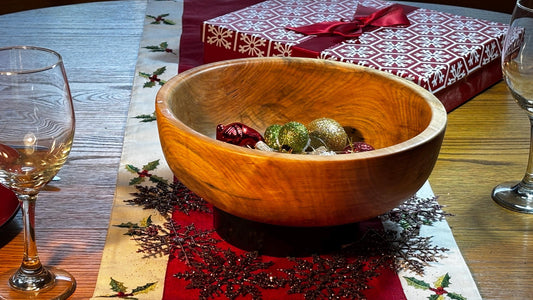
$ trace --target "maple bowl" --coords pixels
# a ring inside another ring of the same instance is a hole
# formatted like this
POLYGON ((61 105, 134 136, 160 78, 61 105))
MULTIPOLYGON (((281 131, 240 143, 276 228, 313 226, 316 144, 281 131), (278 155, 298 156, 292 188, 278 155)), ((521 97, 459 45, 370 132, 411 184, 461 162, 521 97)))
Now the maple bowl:
POLYGON ((160 141, 165 158, 175 176, 191 190, 222 211, 248 220, 275 225, 304 227, 339 225, 357 222, 372 218, 391 210, 417 192, 428 178, 437 159, 445 132, 447 117, 445 109, 439 100, 428 91, 411 82, 391 74, 352 64, 315 59, 270 57, 239 59, 212 63, 193 68, 174 77, 161 88, 156 97, 156 115, 160 141), (331 117, 350 130, 356 130, 360 136, 377 150, 358 153, 323 156, 262 151, 238 146, 214 139, 217 125, 241 122, 263 133, 269 125, 295 121, 305 124, 319 117, 331 117))

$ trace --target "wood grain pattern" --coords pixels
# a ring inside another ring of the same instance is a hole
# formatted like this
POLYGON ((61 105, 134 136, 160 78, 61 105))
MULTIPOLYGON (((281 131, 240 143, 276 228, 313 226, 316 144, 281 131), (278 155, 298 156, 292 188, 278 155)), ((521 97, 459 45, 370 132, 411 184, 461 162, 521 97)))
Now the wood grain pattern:
POLYGON ((430 182, 441 204, 446 205, 446 210, 456 216, 447 218, 458 244, 485 299, 530 299, 533 288, 524 281, 533 277, 533 269, 530 265, 533 261, 533 216, 512 212, 502 208, 493 202, 490 195, 493 187, 503 181, 520 180, 525 171, 529 146, 529 122, 526 115, 513 100, 504 83, 500 82, 450 114, 448 128, 440 155, 435 169, 430 177, 430 182))
MULTIPOLYGON (((47 191, 42 192, 37 203, 36 221, 37 241, 43 263, 61 267, 71 272, 78 281, 77 289, 71 299, 87 299, 91 297, 94 289, 107 230, 110 211, 113 200, 119 161, 121 155, 124 130, 129 103, 139 43, 142 32, 146 4, 145 0, 94 3, 41 9, 0 16, 0 46, 25 44, 42 46, 57 50, 63 56, 73 96, 77 121, 76 133, 71 155, 59 174, 61 180, 53 183, 47 191)), ((20 265, 23 251, 20 212, 14 222, 0 230, 0 274, 20 265)))
MULTIPOLYGON (((87 299, 92 296, 106 234, 121 151, 123 134, 146 4, 146 0, 130 0, 84 4, 51 8, 4 15, 0 16, 0 45, 30 44, 54 48, 64 55, 74 96, 78 120, 78 128, 73 151, 68 163, 60 173, 61 181, 53 183, 56 190, 44 192, 37 206, 37 236, 43 261, 70 270, 78 280, 78 287, 72 299, 87 299)), ((530 281, 533 276, 533 217, 508 211, 496 205, 490 198, 491 189, 502 180, 520 179, 525 169, 529 144, 529 121, 512 99, 504 84, 499 83, 449 114, 448 126, 440 156, 430 178, 430 182, 441 203, 456 216, 447 218, 457 242, 472 272, 484 299, 530 299, 533 291, 530 281)), ((20 263, 22 250, 20 215, 16 220, 0 230, 0 273, 15 267, 20 263)), ((415 3, 415 5, 502 22, 509 21, 509 15, 443 6, 415 3)))
POLYGON ((177 178, 192 190, 218 208, 236 216, 263 223, 288 226, 326 226, 348 224, 372 218, 384 213, 395 207, 419 190, 427 179, 436 161, 446 125, 446 112, 441 102, 428 91, 413 83, 390 74, 351 64, 312 59, 294 58, 250 58, 206 65, 183 73, 165 83, 156 97, 156 110, 160 139, 167 162, 177 178), (217 125, 241 122, 261 132, 271 125, 295 121, 305 124, 322 117, 332 118, 341 124, 358 130, 366 142, 375 147, 375 151, 331 156, 280 153, 250 149, 218 141, 214 138, 217 125))

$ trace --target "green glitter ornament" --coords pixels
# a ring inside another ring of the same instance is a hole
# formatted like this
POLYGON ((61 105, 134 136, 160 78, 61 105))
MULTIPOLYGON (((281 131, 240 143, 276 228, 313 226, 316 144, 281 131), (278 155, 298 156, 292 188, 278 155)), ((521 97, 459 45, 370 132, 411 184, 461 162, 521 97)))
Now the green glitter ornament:
POLYGON ((311 147, 316 148, 322 146, 326 146, 329 150, 336 151, 342 151, 347 144, 348 137, 342 125, 333 119, 329 118, 320 118, 314 120, 307 125, 308 130, 311 138, 311 147))
POLYGON ((306 127, 302 123, 292 121, 285 124, 280 128, 278 138, 279 143, 282 151, 286 151, 292 153, 301 153, 306 149, 309 144, 309 133, 306 127))
POLYGON ((271 148, 276 150, 280 150, 280 145, 278 140, 279 132, 282 127, 282 126, 278 124, 274 124, 267 127, 267 128, 264 133, 263 137, 265 141, 266 144, 271 148))

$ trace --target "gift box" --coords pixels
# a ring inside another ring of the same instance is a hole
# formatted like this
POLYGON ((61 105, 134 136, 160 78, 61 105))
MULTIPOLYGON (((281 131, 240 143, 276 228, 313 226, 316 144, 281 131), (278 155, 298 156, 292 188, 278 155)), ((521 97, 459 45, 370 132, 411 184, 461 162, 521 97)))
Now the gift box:
POLYGON ((440 99, 449 112, 501 79, 500 57, 502 44, 508 25, 378 0, 269 0, 202 22, 202 36, 205 63, 236 58, 274 56, 299 56, 333 60, 356 64, 389 72, 412 81, 432 92, 440 99), (352 34, 334 31, 322 33, 302 33, 296 30, 302 27, 340 23, 337 28, 349 27, 352 34), (388 23, 396 17, 387 15, 392 8, 397 12, 399 7, 407 22, 388 23), (377 15, 379 19, 369 26, 358 26, 377 15))

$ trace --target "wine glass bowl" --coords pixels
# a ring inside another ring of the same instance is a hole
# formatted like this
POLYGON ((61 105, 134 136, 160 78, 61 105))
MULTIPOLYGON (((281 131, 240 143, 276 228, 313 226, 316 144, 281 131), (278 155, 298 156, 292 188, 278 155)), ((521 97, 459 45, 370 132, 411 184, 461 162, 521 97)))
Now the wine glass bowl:
POLYGON ((503 77, 513 97, 519 106, 526 112, 531 124, 531 129, 529 159, 524 177, 518 182, 506 182, 496 186, 492 192, 492 197, 495 202, 508 209, 523 213, 533 213, 533 144, 531 143, 533 140, 533 0, 517 0, 510 22, 509 28, 504 41, 502 52, 502 65, 503 77))
POLYGON ((43 266, 38 255, 34 227, 35 203, 39 192, 57 173, 65 162, 70 152, 74 135, 75 121, 72 100, 62 59, 58 52, 38 47, 19 46, 0 49, 0 117, 0 183, 15 193, 21 204, 22 210, 24 234, 24 251, 21 266, 11 274, 1 274, 0 296, 10 299, 65 299, 73 293, 76 285, 75 279, 66 271, 56 268, 43 266))

